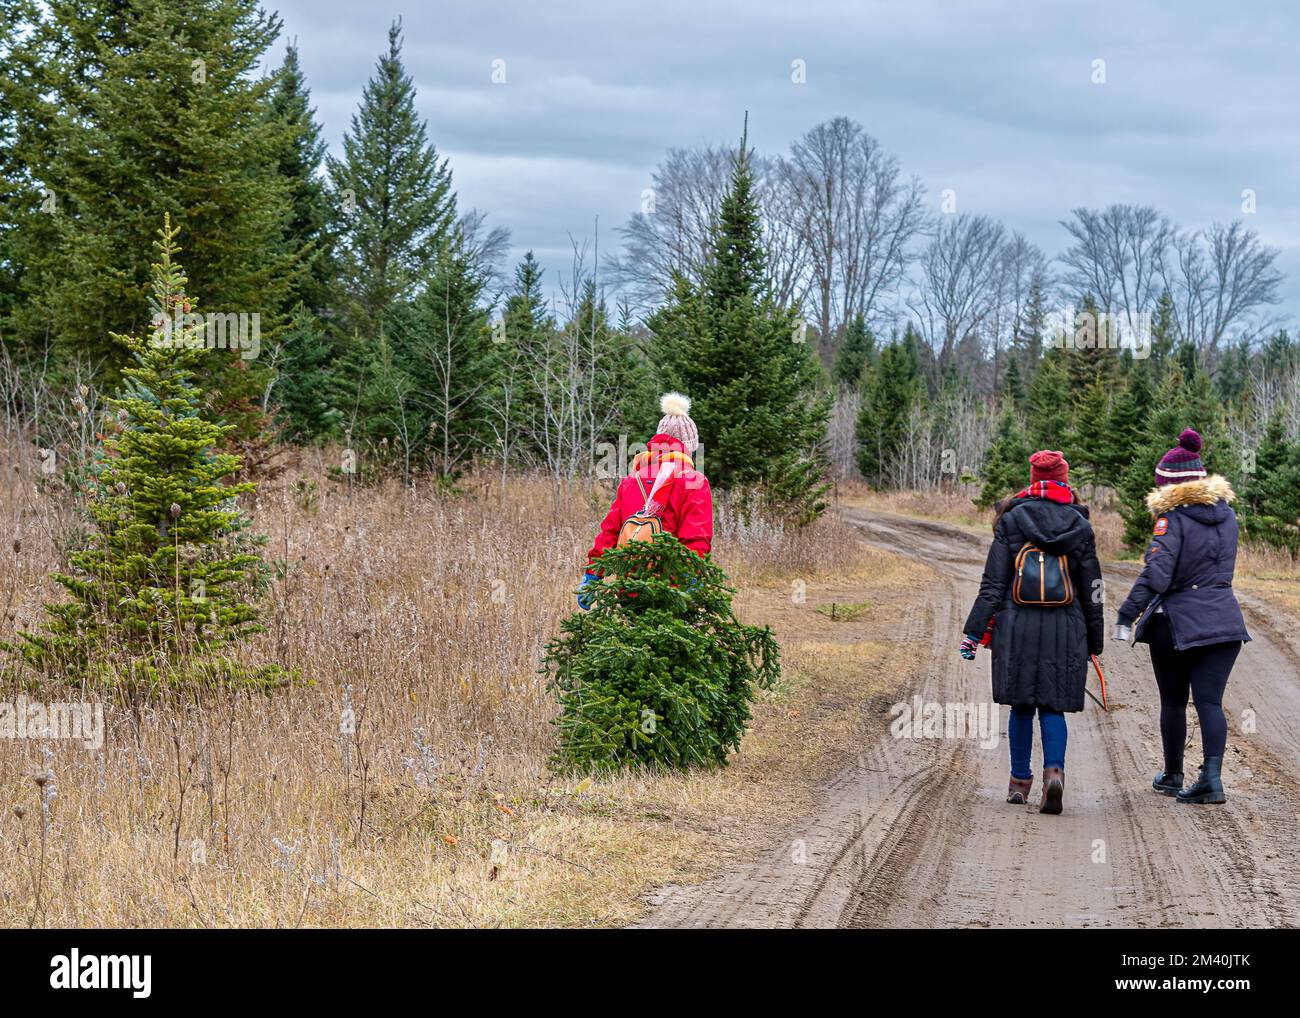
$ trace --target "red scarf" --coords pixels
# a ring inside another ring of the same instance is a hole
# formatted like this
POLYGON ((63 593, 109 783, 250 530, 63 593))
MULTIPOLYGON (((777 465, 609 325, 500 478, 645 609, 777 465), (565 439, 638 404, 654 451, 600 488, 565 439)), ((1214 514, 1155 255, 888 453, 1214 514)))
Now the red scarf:
POLYGON ((1075 500, 1075 495, 1071 487, 1066 483, 1053 480, 1041 480, 1032 483, 1013 497, 1018 498, 1036 498, 1045 499, 1063 504, 1072 504, 1075 500))

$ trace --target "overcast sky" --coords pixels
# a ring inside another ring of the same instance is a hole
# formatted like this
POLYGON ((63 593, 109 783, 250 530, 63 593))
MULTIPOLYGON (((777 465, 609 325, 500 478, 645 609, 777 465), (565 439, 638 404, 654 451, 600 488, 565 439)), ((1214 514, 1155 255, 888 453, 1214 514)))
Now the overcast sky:
POLYGON ((993 0, 830 3, 802 0, 590 2, 390 3, 347 0, 279 0, 285 38, 295 38, 328 144, 335 152, 395 17, 403 18, 406 61, 433 144, 450 160, 462 208, 479 207, 512 232, 515 259, 532 248, 553 282, 570 266, 569 236, 598 238, 604 252, 618 247, 617 228, 637 209, 653 168, 669 147, 736 140, 747 108, 751 142, 762 152, 784 151, 806 128, 838 114, 855 118, 925 184, 933 208, 944 188, 956 189, 959 210, 995 215, 1054 255, 1065 245, 1060 221, 1073 206, 1152 203, 1184 227, 1240 217, 1243 189, 1255 190, 1258 211, 1245 219, 1281 252, 1280 267, 1287 273, 1282 314, 1300 313, 1300 75, 1300 6, 1287 2, 1134 2, 1130 0, 993 0), (794 60, 806 62, 806 84, 791 81, 794 60), (506 83, 492 83, 493 61, 504 61, 506 83), (1092 83, 1095 60, 1105 60, 1105 84, 1092 83))

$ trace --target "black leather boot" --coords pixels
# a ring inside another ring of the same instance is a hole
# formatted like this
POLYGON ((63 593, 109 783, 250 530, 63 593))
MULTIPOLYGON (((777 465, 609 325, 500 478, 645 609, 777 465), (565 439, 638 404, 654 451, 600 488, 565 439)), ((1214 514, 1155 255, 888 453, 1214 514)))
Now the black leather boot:
POLYGON ((1175 796, 1182 788, 1184 783, 1183 762, 1182 758, 1173 759, 1166 757, 1164 770, 1156 774, 1152 784, 1153 789, 1159 793, 1168 796, 1175 796))
POLYGON ((1192 785, 1177 793, 1177 801, 1196 804, 1221 804, 1226 802, 1221 780, 1222 756, 1217 757, 1206 757, 1201 767, 1198 780, 1192 785))

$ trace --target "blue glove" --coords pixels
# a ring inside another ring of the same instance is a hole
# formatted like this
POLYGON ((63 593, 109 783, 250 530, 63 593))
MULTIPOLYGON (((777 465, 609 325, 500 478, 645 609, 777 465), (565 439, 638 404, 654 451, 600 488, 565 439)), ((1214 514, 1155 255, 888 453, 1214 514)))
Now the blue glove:
POLYGON ((963 639, 960 646, 959 651, 961 657, 966 660, 974 660, 979 643, 978 639, 967 634, 963 639))
POLYGON ((591 604, 591 598, 594 591, 588 591, 587 588, 600 582, 600 578, 589 572, 584 574, 583 580, 577 593, 577 602, 580 609, 584 611, 590 610, 591 604))

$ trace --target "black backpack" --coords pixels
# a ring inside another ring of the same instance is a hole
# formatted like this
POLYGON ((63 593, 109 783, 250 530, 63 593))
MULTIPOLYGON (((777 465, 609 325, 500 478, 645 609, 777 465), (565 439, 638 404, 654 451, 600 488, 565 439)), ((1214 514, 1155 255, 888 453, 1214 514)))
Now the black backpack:
POLYGON ((1016 571, 1012 592, 1014 603, 1044 607, 1057 607, 1070 605, 1074 600, 1067 555, 1052 555, 1030 543, 1026 543, 1017 554, 1015 565, 1016 571))

